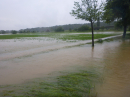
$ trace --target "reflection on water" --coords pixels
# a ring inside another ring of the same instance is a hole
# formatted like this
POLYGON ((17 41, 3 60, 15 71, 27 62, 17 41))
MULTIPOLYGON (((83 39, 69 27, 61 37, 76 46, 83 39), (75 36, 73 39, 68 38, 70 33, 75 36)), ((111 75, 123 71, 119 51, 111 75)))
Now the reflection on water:
POLYGON ((93 59, 94 51, 94 47, 92 47, 92 57, 93 59))
POLYGON ((97 86, 97 92, 98 96, 96 97, 130 97, 130 41, 128 40, 129 41, 125 41, 121 42, 119 46, 118 47, 110 48, 109 45, 107 49, 104 49, 105 51, 103 58, 104 68, 104 77, 103 84, 99 86, 97 86))

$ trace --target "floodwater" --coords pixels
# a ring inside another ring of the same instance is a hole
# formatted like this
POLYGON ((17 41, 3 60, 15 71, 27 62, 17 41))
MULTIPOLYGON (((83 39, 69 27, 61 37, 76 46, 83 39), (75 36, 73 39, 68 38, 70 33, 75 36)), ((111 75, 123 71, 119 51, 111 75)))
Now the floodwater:
POLYGON ((74 43, 69 43, 61 41, 44 39, 37 40, 37 39, 32 40, 28 40, 24 39, 26 40, 1 40, 0 43, 1 47, 0 48, 0 85, 4 85, 17 84, 23 83, 31 79, 36 78, 47 76, 47 75, 57 71, 67 70, 71 70, 73 66, 83 66, 88 67, 90 66, 97 67, 103 75, 103 83, 101 84, 96 85, 96 87, 97 97, 130 97, 130 42, 128 39, 127 41, 117 40, 110 42, 104 42, 101 44, 95 44, 95 48, 92 48, 90 44, 80 45, 82 46, 71 47, 67 47, 71 45, 77 45, 74 43))
MULTIPOLYGON (((117 42, 115 42, 115 45, 111 47, 107 46, 109 48, 104 49, 103 61, 102 61, 104 64, 103 73, 104 71, 104 77, 103 84, 102 84, 98 86, 97 87, 97 94, 98 96, 96 97, 130 97, 130 40, 126 40, 128 41, 123 41, 117 46, 115 46, 119 43, 117 42)), ((112 42, 111 44, 113 44, 112 42)))
POLYGON ((69 67, 67 66, 72 66, 78 64, 79 64, 83 61, 86 61, 86 59, 84 60, 80 60, 84 54, 82 53, 84 53, 78 46, 77 49, 73 48, 68 48, 69 46, 78 45, 81 43, 85 43, 84 41, 80 42, 72 42, 68 43, 63 41, 46 38, 36 39, 38 38, 33 38, 31 39, 20 39, 4 40, 0 40, 0 81, 0 85, 13 84, 17 84, 25 82, 30 79, 41 77, 45 76, 55 71, 65 70, 69 67), (81 54, 80 56, 78 55, 81 54))

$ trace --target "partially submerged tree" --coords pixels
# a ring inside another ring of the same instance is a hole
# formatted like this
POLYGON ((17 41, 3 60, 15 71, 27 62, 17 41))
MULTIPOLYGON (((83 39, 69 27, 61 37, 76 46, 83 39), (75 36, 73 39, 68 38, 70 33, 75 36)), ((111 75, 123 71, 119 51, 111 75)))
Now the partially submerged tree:
POLYGON ((123 26, 124 31, 123 34, 123 38, 125 38, 126 32, 128 25, 130 25, 130 0, 106 0, 106 4, 104 8, 104 12, 105 10, 103 17, 104 20, 108 23, 112 22, 116 20, 119 24, 123 26))
POLYGON ((97 20, 101 14, 101 12, 102 4, 98 5, 98 1, 97 3, 98 0, 81 0, 81 4, 80 2, 74 2, 74 10, 72 10, 71 14, 70 12, 71 15, 76 17, 76 19, 82 19, 90 22, 91 23, 92 35, 92 45, 94 48, 94 38, 93 25, 96 20, 97 22, 97 20))

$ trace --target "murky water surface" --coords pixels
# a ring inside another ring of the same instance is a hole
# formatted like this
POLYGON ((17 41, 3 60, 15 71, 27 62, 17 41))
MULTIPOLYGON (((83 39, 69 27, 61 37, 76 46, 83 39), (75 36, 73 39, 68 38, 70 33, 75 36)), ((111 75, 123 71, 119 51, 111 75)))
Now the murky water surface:
MULTIPOLYGON (((103 60, 103 64, 100 65, 104 65, 104 70, 103 68, 104 73, 104 77, 103 84, 102 84, 98 86, 97 85, 97 90, 98 96, 96 97, 130 97, 130 41, 128 40, 123 42, 118 43, 120 42, 115 42, 113 46, 112 47, 108 45, 108 47, 107 45, 105 50, 104 48, 103 60), (117 46, 115 45, 120 44, 117 46)), ((112 42, 111 44, 113 44, 112 42)))
POLYGON ((13 84, 17 84, 25 82, 30 79, 36 78, 43 77, 47 75, 56 71, 60 71, 70 69, 71 66, 93 66, 98 68, 103 74, 103 83, 99 85, 96 86, 97 97, 130 97, 130 42, 129 40, 125 41, 120 40, 116 40, 112 42, 104 42, 101 44, 95 44, 95 48, 92 48, 90 44, 88 44, 80 46, 68 48, 66 46, 74 44, 75 45, 74 43, 69 43, 53 41, 47 42, 40 40, 29 40, 25 42, 20 40, 21 41, 10 40, 12 41, 2 40, 0 42, 1 46, 0 47, 0 85, 13 84))
MULTIPOLYGON (((79 59, 83 58, 80 56, 86 56, 82 53, 84 53, 84 49, 82 52, 79 47, 73 48, 67 48, 70 46, 77 45, 78 42, 80 45, 80 41, 75 43, 76 42, 72 42, 68 43, 63 41, 55 40, 53 38, 53 40, 46 38, 42 39, 38 38, 39 39, 33 38, 31 39, 20 39, 4 40, 0 40, 0 81, 0 85, 13 84, 22 83, 30 79, 35 78, 42 77, 47 75, 55 71, 66 70, 64 69, 69 67, 67 66, 71 66, 79 64, 83 64, 82 60, 79 59)), ((82 41, 82 43, 86 43, 84 42, 82 41)), ((86 59, 83 60, 86 61, 86 59)))

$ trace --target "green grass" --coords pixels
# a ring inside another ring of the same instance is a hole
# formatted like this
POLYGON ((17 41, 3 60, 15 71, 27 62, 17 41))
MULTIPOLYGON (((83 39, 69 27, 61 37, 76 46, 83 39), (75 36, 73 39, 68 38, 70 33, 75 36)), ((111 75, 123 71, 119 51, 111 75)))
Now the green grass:
POLYGON ((30 90, 30 93, 28 93, 28 97, 84 97, 82 96, 86 97, 90 95, 90 91, 94 88, 94 85, 92 83, 92 78, 96 77, 95 75, 89 72, 85 71, 80 71, 82 72, 68 74, 66 75, 60 76, 57 78, 57 82, 55 83, 51 82, 53 83, 43 82, 39 83, 39 84, 38 88, 37 88, 30 90))
MULTIPOLYGON (((99 74, 97 73, 93 70, 87 70, 83 69, 73 72, 62 72, 59 76, 46 78, 47 79, 41 79, 37 81, 33 81, 32 83, 23 84, 20 86, 11 87, 11 86, 4 88, 2 92, 0 90, 0 96, 5 97, 7 96, 12 97, 95 97, 96 93, 92 92, 93 91, 95 87, 95 83, 99 82, 99 74), (7 88, 7 90, 5 89, 7 88)), ((1 89, 2 91, 2 88, 1 89)))
MULTIPOLYGON (((47 37, 51 38, 60 39, 64 41, 69 40, 89 40, 93 37, 92 36, 91 34, 78 34, 66 33, 68 32, 64 33, 53 33, 55 32, 51 33, 39 34, 20 34, 12 35, 14 34, 10 35, 0 35, 0 39, 17 39, 21 38, 25 37, 23 38, 28 37, 47 37)), ((114 34, 94 34, 94 39, 97 39, 106 37, 116 35, 114 34)))
MULTIPOLYGON (((48 37, 64 40, 62 41, 71 40, 91 40, 92 39, 92 35, 90 34, 79 34, 65 33, 52 33, 44 35, 44 37, 48 37)), ((118 35, 116 34, 94 34, 94 39, 97 39, 111 36, 118 35)))
MULTIPOLYGON (((66 41, 67 40, 91 40, 92 39, 92 35, 90 34, 80 34, 76 35, 65 35, 61 37, 58 38, 64 40, 66 41)), ((113 34, 94 34, 94 39, 97 39, 106 37, 113 36, 113 34)))

